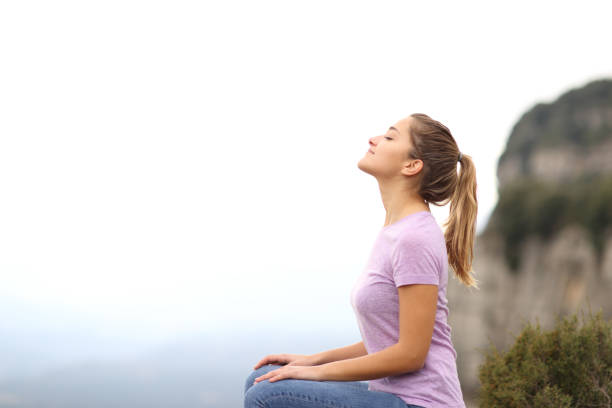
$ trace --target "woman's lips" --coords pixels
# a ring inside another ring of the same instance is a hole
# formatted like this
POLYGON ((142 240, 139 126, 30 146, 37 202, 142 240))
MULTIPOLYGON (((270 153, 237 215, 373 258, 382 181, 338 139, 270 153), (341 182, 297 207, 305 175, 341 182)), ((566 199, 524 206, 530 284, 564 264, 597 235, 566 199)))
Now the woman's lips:
POLYGON ((369 149, 368 152, 374 154, 374 152, 369 149))

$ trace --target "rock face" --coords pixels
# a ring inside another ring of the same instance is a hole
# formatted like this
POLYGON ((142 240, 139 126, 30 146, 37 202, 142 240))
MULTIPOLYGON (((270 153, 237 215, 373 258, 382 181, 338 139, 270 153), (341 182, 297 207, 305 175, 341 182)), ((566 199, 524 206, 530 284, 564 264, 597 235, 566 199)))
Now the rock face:
POLYGON ((534 177, 547 182, 556 183, 589 175, 597 175, 603 172, 612 174, 612 140, 595 146, 585 148, 580 146, 572 145, 544 148, 539 148, 531 153, 523 166, 523 160, 520 156, 510 157, 499 163, 498 174, 499 184, 502 188, 517 181, 522 177, 534 177), (530 172, 525 172, 522 168, 528 168, 530 172))
POLYGON ((612 80, 599 80, 588 84, 583 88, 569 91, 550 104, 539 103, 523 115, 513 128, 504 151, 499 159, 497 173, 500 191, 523 177, 534 177, 552 182, 560 182, 567 177, 578 178, 590 174, 612 173, 612 161, 609 156, 612 152, 612 80))
MULTIPOLYGON (((478 367, 484 360, 484 353, 492 343, 499 350, 507 350, 526 322, 539 323, 543 329, 553 328, 556 318, 582 310, 588 313, 589 304, 593 313, 601 309, 605 319, 612 319, 612 225, 612 202, 605 202, 597 207, 601 213, 595 219, 604 239, 599 252, 595 248, 590 224, 581 225, 570 217, 560 215, 553 234, 546 237, 531 233, 522 237, 518 247, 521 260, 518 270, 510 268, 504 255, 509 238, 496 228, 496 220, 507 215, 494 209, 488 226, 475 242, 473 271, 481 289, 468 289, 457 280, 451 272, 448 287, 448 298, 450 306, 449 324, 452 328, 452 339, 458 354, 457 363, 463 389, 468 400, 479 390, 478 367)), ((509 139, 507 147, 498 164, 499 192, 500 198, 516 184, 535 179, 562 188, 569 179, 579 182, 586 177, 590 179, 612 175, 612 81, 597 81, 577 90, 573 90, 562 96, 553 104, 536 106, 519 120, 509 139)), ((596 208, 586 202, 584 209, 596 208)))

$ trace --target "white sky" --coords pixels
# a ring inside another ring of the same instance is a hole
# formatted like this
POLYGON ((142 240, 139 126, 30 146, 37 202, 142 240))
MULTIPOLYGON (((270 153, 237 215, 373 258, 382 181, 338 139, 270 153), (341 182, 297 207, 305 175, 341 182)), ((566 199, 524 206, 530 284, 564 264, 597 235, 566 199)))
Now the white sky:
MULTIPOLYGON (((348 294, 363 265, 378 230, 385 220, 376 180, 356 168, 368 147, 368 139, 412 112, 424 112, 448 125, 463 152, 474 157, 478 172, 479 232, 496 203, 496 163, 512 127, 523 112, 537 102, 550 102, 567 90, 612 74, 610 2, 513 1, 501 6, 498 2, 318 1, 299 2, 284 1, 17 1, 0 2, 0 297, 21 299, 45 307, 55 305, 113 323, 148 325, 168 329, 271 324, 355 325, 348 294)), ((442 224, 449 209, 434 209, 437 220, 442 224)))

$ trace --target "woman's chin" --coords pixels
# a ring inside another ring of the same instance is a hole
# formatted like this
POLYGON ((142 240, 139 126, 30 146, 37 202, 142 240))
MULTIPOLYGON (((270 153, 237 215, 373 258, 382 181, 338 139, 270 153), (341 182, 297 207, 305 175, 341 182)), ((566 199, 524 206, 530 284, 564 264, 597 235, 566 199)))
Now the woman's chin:
POLYGON ((361 170, 366 173, 371 174, 371 169, 364 163, 364 159, 362 159, 357 163, 357 167, 361 170))

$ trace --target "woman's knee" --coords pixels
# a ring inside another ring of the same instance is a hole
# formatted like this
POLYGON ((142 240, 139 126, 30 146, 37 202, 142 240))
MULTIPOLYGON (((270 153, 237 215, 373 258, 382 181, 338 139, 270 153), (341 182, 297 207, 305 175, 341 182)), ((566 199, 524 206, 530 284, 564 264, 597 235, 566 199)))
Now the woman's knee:
MULTIPOLYGON (((304 401, 317 402, 316 391, 312 386, 313 381, 290 379, 285 379, 270 383, 266 380, 260 382, 248 389, 244 396, 244 408, 272 407, 279 407, 284 408, 289 405, 300 404, 304 401)), ((317 385, 322 383, 315 382, 317 385)))
POLYGON ((279 365, 268 364, 260 367, 256 370, 253 370, 247 378, 245 382, 244 395, 254 383, 255 379, 267 373, 282 366, 279 365))

